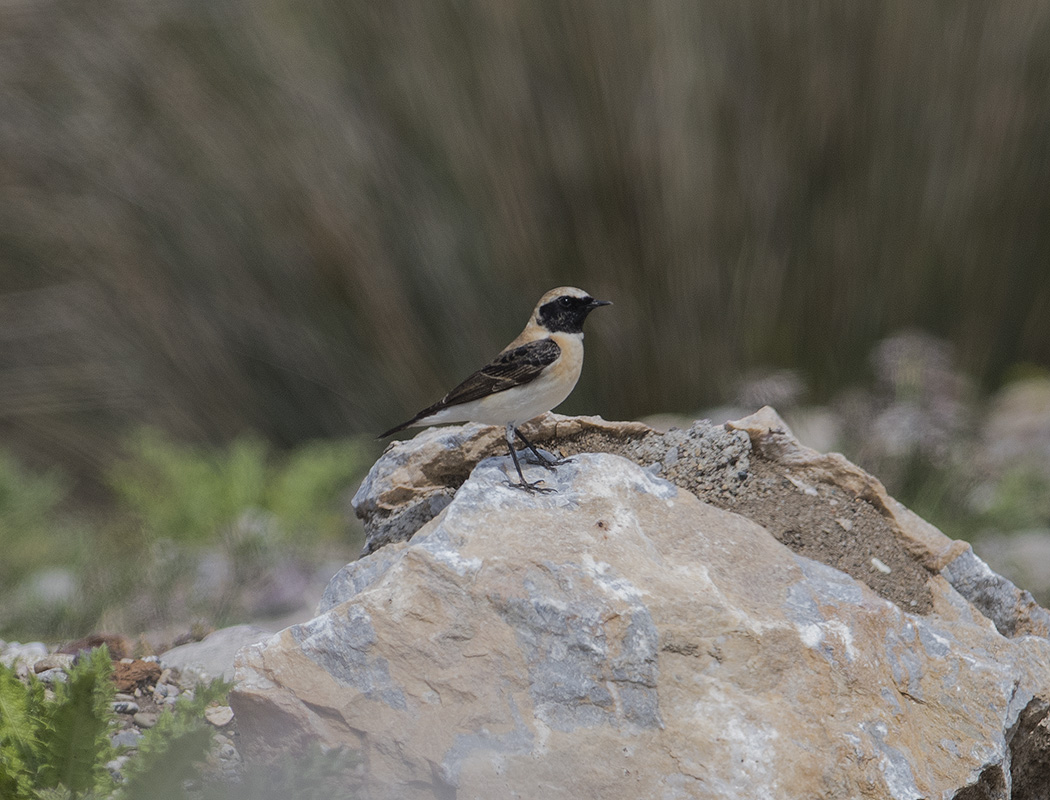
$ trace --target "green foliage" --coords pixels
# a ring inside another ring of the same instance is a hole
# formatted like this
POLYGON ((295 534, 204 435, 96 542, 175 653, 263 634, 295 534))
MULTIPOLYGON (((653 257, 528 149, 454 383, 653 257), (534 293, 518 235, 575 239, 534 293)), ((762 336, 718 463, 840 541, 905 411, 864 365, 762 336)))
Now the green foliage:
POLYGON ((292 534, 307 528, 331 536, 339 532, 344 520, 335 501, 364 468, 368 450, 356 441, 308 443, 284 458, 277 457, 260 441, 251 437, 234 441, 226 451, 178 445, 155 431, 146 430, 129 440, 127 457, 112 470, 109 480, 122 505, 136 515, 150 536, 184 542, 212 542, 251 512, 264 511, 274 519, 278 533, 292 534))
POLYGON ((61 538, 56 521, 56 511, 68 493, 68 482, 56 472, 37 473, 27 469, 8 453, 0 450, 0 544, 5 552, 0 562, 0 585, 8 584, 16 580, 28 571, 45 563, 53 557, 56 543, 61 538))
POLYGON ((986 502, 982 504, 978 518, 983 527, 1009 531, 1030 528, 1050 526, 1050 482, 1044 472, 1032 466, 1019 465, 1009 470, 990 485, 986 502))
POLYGON ((348 800, 348 773, 354 769, 357 759, 350 753, 341 750, 323 751, 317 746, 295 756, 285 756, 272 765, 247 765, 239 782, 234 784, 215 782, 204 787, 203 800, 285 800, 290 797, 299 800, 348 800))
POLYGON ((333 797, 346 798, 346 772, 354 767, 354 760, 344 751, 323 752, 317 747, 295 757, 287 756, 273 764, 247 766, 237 782, 202 775, 202 765, 212 743, 214 730, 203 717, 206 708, 215 703, 224 703, 232 684, 214 681, 197 687, 192 701, 180 698, 172 712, 162 714, 154 727, 146 731, 135 756, 124 768, 125 781, 116 794, 120 800, 283 800, 294 796, 298 800, 327 800, 333 797))
POLYGON ((1027 465, 1018 465, 996 477, 974 474, 968 463, 935 464, 917 460, 908 470, 907 479, 898 486, 890 487, 896 497, 915 512, 951 536, 973 540, 987 533, 1008 533, 1050 525, 1050 481, 1040 468, 1027 465))
POLYGON ((109 614, 110 624, 129 629, 201 617, 216 625, 243 618, 247 581, 293 557, 306 569, 346 548, 348 520, 346 493, 369 465, 376 445, 362 439, 312 442, 282 453, 249 436, 224 447, 209 448, 179 444, 156 430, 144 430, 127 440, 122 458, 108 469, 113 504, 93 517, 63 510, 69 480, 56 473, 38 475, 0 453, 0 634, 6 638, 79 636, 96 625, 103 614, 109 614), (206 597, 189 589, 205 561, 232 565, 231 575, 218 577, 206 597), (33 591, 35 584, 47 585, 45 570, 59 569, 51 581, 73 581, 73 597, 68 591, 42 595, 33 591))
POLYGON ((41 706, 44 686, 34 679, 27 688, 18 678, 12 670, 0 664, 0 797, 16 799, 31 797, 41 749, 38 737, 42 723, 41 706))
POLYGON ((128 763, 124 772, 125 782, 118 796, 123 800, 173 800, 184 796, 184 784, 198 776, 201 763, 205 758, 211 745, 214 730, 203 718, 204 711, 211 703, 224 703, 232 684, 216 680, 208 684, 196 687, 192 701, 181 696, 170 713, 161 714, 155 726, 147 730, 139 745, 136 757, 128 763))
POLYGON ((75 794, 108 785, 109 777, 105 764, 114 754, 108 734, 112 725, 112 703, 115 690, 110 678, 112 667, 107 648, 96 649, 72 669, 67 682, 54 684, 55 700, 47 706, 51 710, 46 720, 48 734, 43 740, 45 761, 38 774, 40 781, 47 787, 64 787, 75 794))
MULTIPOLYGON (((212 741, 213 731, 202 715, 209 701, 210 692, 199 687, 194 699, 190 701, 180 698, 172 712, 161 714, 155 726, 147 730, 139 745, 137 757, 128 763, 125 770, 125 782, 120 795, 125 800, 166 800, 182 796, 183 784, 198 775, 200 762, 205 758, 212 741)), ((228 691, 229 685, 222 684, 222 695, 228 691)))
POLYGON ((53 698, 48 699, 42 684, 33 677, 25 685, 11 668, 0 666, 0 795, 6 800, 42 800, 57 795, 83 798, 94 792, 109 792, 114 783, 105 765, 114 754, 108 735, 113 720, 112 701, 114 689, 109 677, 112 669, 107 649, 102 646, 83 658, 70 671, 67 684, 56 683, 53 698))
POLYGON ((265 489, 265 446, 254 440, 243 440, 234 444, 227 453, 213 452, 174 443, 155 431, 145 430, 128 441, 128 456, 111 471, 110 482, 122 505, 141 519, 147 532, 154 536, 179 541, 207 541, 220 529, 231 524, 244 509, 258 505, 265 489))
POLYGON ((306 443, 289 454, 274 472, 267 488, 267 505, 291 532, 299 533, 308 528, 329 539, 342 536, 345 532, 346 509, 339 506, 338 501, 347 488, 362 477, 375 454, 371 443, 355 440, 319 441, 306 443))

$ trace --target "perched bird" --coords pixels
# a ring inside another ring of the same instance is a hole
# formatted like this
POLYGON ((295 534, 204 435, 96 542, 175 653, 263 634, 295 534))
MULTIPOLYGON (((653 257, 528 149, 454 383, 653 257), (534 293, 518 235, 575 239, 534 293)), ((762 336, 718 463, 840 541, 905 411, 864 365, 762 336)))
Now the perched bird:
POLYGON ((583 324, 589 313, 600 306, 611 305, 609 301, 596 300, 578 288, 558 287, 542 295, 525 329, 486 366, 474 373, 437 402, 421 411, 411 419, 381 434, 381 439, 409 427, 452 422, 475 422, 505 426, 505 437, 521 483, 511 485, 529 491, 550 491, 538 488, 539 481, 529 483, 524 478, 514 445, 515 434, 530 449, 543 466, 551 469, 556 463, 543 456, 518 430, 519 425, 552 409, 564 401, 574 388, 580 375, 583 361, 583 324))

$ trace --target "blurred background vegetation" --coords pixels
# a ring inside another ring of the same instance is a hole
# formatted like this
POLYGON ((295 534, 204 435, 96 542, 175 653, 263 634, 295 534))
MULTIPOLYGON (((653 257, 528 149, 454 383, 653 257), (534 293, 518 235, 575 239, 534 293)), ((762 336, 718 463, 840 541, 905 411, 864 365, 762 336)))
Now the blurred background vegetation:
POLYGON ((298 547, 301 572, 357 551, 346 537, 345 490, 379 452, 368 439, 431 401, 516 335, 538 295, 555 285, 574 283, 616 306, 590 322, 585 377, 562 411, 626 418, 773 402, 821 446, 841 447, 953 535, 1049 528, 1050 442, 1041 443, 1050 330, 1050 3, 771 0, 443 0, 434 2, 15 0, 0 5, 0 448, 0 602, 36 590, 62 603, 9 604, 0 629, 75 632, 100 622, 139 628, 195 612, 226 620, 253 613, 245 598, 164 585, 165 576, 220 572, 217 587, 289 563, 286 547, 298 547), (1012 402, 1027 380, 1031 427, 1007 430, 1033 447, 1008 457, 989 455, 988 420, 1012 402))

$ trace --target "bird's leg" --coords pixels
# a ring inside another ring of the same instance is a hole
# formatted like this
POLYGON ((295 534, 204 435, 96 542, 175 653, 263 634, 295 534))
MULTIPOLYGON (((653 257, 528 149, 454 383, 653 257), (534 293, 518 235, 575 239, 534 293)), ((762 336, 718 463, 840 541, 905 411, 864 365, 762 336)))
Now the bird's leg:
POLYGON ((540 453, 536 447, 515 427, 514 432, 521 440, 532 452, 538 461, 540 465, 549 470, 553 470, 556 465, 563 463, 562 459, 551 460, 546 456, 540 453))
POLYGON ((516 488, 520 488, 528 492, 554 492, 557 490, 538 486, 543 481, 538 481, 530 483, 526 481, 522 472, 515 448, 513 439, 515 428, 509 424, 506 427, 505 435, 513 462, 521 482, 517 484, 508 481, 508 485, 516 488))

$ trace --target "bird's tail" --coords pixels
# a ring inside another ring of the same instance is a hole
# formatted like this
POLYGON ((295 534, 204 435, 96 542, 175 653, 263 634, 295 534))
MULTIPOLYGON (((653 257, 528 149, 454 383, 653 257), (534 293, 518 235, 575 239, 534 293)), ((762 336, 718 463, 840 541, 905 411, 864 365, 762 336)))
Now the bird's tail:
POLYGON ((415 417, 405 422, 400 424, 381 434, 376 437, 378 439, 384 439, 409 427, 416 423, 418 417, 415 417))

